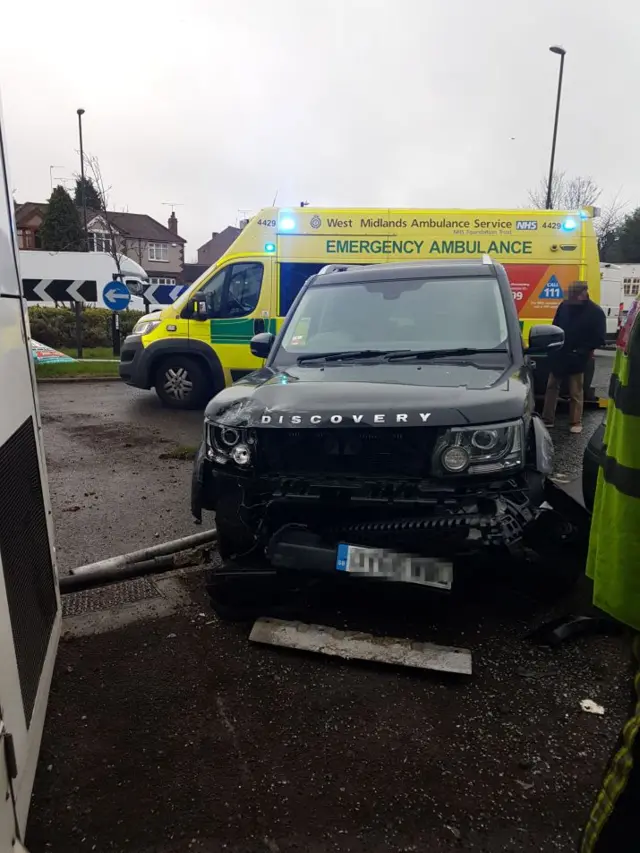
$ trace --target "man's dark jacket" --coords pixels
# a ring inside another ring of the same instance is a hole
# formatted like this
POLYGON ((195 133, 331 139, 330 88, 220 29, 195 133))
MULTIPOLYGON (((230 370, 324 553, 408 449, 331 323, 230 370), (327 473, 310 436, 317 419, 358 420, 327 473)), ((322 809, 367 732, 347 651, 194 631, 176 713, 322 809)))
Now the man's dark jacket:
POLYGON ((606 319, 603 310, 595 303, 589 300, 574 302, 564 301, 559 305, 552 323, 565 331, 565 341, 561 350, 549 356, 549 368, 555 375, 562 376, 583 373, 585 369, 591 353, 605 343, 606 333, 606 319))

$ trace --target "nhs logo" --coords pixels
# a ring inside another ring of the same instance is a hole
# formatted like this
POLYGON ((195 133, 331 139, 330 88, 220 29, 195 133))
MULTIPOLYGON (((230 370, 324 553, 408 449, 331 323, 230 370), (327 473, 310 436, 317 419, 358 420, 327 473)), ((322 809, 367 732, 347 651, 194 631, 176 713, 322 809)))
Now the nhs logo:
POLYGON ((516 223, 516 230, 529 231, 533 231, 537 230, 538 225, 537 221, 533 220, 517 220, 516 223))

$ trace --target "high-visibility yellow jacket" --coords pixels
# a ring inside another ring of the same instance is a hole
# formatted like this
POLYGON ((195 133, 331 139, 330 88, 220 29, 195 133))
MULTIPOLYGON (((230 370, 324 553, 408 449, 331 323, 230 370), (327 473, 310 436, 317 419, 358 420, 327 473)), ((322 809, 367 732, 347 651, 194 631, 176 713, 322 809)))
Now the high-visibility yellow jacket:
POLYGON ((592 519, 587 574, 594 582, 594 604, 618 620, 640 632, 640 300, 635 301, 619 337, 611 382, 604 442, 604 459, 599 473, 592 519))

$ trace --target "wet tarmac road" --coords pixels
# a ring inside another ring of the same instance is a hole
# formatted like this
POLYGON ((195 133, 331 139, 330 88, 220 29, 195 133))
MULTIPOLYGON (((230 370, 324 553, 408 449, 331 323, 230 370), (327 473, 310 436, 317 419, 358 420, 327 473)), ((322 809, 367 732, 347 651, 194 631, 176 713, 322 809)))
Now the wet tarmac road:
MULTIPOLYGON (((474 599, 446 603, 399 587, 393 593, 352 585, 346 594, 330 589, 314 603, 307 620, 379 633, 468 646, 474 655, 474 676, 465 679, 350 662, 249 645, 248 626, 222 624, 209 611, 199 574, 184 579, 191 603, 169 617, 61 643, 31 815, 27 843, 32 853, 66 853, 86 850, 158 853, 193 851, 245 853, 438 853, 452 850, 536 852, 572 850, 624 712, 628 695, 626 652, 620 638, 586 638, 549 652, 525 639, 528 629, 574 605, 562 601, 554 609, 536 609, 527 599, 481 585, 474 599), (578 703, 588 697, 606 707, 604 718, 583 713, 578 703)), ((193 531, 188 502, 191 463, 159 458, 177 447, 198 443, 202 413, 177 414, 161 409, 154 396, 114 383, 40 386, 59 557, 64 568, 193 531)), ((567 473, 578 473, 580 449, 603 414, 590 411, 582 437, 568 437, 560 414, 557 427, 558 465, 567 473)))
POLYGON ((55 528, 58 566, 63 575, 76 566, 196 532, 190 509, 190 481, 192 462, 171 457, 179 448, 198 446, 202 431, 202 412, 170 412, 161 406, 155 394, 131 389, 120 382, 53 383, 38 385, 55 528))

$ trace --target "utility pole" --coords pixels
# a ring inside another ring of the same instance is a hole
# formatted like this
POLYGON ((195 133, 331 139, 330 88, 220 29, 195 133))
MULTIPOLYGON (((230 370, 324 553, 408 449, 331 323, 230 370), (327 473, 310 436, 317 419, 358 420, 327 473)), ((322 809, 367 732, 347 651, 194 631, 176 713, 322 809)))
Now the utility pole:
POLYGON ((561 56, 560 63, 555 114, 549 173, 546 203, 546 209, 552 209, 552 187, 557 136, 563 76, 564 63, 566 51, 563 47, 555 45, 548 48, 551 52, 561 56))
MULTIPOLYGON (((86 111, 82 108, 77 108, 78 121, 81 176, 81 201, 83 217, 84 250, 89 252, 87 221, 86 194, 84 163, 83 138, 82 129, 82 116, 86 111)), ((77 355, 78 359, 83 358, 82 321, 82 303, 75 300, 75 324, 77 355)))

